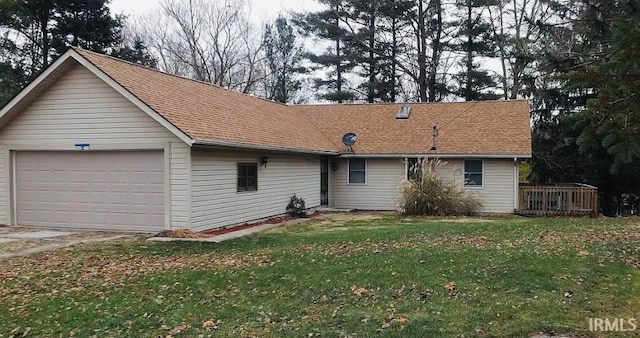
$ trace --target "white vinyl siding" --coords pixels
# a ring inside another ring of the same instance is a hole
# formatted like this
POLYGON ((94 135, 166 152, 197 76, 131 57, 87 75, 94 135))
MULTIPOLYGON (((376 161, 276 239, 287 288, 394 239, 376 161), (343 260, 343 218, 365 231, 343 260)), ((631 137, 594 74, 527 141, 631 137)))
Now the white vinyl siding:
MULTIPOLYGON (((484 213, 513 213, 514 209, 515 193, 516 189, 514 175, 514 163, 513 159, 483 159, 483 177, 484 185, 480 187, 464 188, 467 192, 478 197, 483 205, 480 211, 484 213)), ((445 182, 454 183, 462 186, 464 182, 464 161, 461 159, 443 159, 446 163, 444 167, 440 168, 437 173, 445 182)))
POLYGON ((192 230, 198 231, 232 225, 285 213, 288 202, 293 194, 304 199, 307 208, 320 206, 320 157, 304 155, 281 155, 239 151, 234 152, 217 150, 194 149, 192 153, 192 230), (258 191, 244 192, 237 192, 237 163, 259 163, 259 158, 265 155, 269 157, 267 165, 258 165, 258 191))
MULTIPOLYGON (((367 185, 347 185, 348 162, 345 158, 338 160, 339 169, 332 173, 330 190, 331 198, 331 205, 337 208, 343 208, 369 210, 397 210, 397 201, 401 183, 407 177, 407 165, 403 159, 383 159, 367 158, 367 185)), ((483 159, 483 176, 484 186, 465 189, 471 194, 476 196, 484 204, 480 212, 487 213, 512 213, 514 209, 515 190, 514 163, 512 159, 483 159)), ((462 187, 464 180, 463 159, 441 159, 446 164, 437 170, 437 174, 444 182, 456 184, 462 187)))
POLYGON ((371 210, 396 210, 397 206, 397 199, 400 185, 406 174, 404 161, 400 158, 390 159, 386 159, 366 158, 366 185, 360 184, 361 185, 348 184, 348 159, 338 159, 338 170, 332 173, 331 185, 329 189, 333 202, 330 203, 335 207, 340 208, 371 210))
POLYGON ((170 152, 170 191, 171 229, 191 228, 191 147, 175 138, 171 143, 170 152))
POLYGON ((0 163, 5 163, 0 168, 0 206, 0 223, 13 224, 10 218, 9 181, 9 154, 12 149, 27 150, 75 150, 75 143, 90 143, 93 150, 118 150, 151 148, 168 150, 170 154, 170 166, 169 171, 171 228, 189 227, 190 147, 126 99, 88 70, 81 66, 75 66, 22 111, 0 131, 0 163))

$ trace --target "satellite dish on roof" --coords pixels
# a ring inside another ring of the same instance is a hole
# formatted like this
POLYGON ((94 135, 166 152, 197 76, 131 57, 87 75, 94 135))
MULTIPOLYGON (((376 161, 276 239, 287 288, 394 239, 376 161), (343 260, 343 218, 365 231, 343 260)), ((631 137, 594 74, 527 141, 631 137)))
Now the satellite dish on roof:
POLYGON ((354 152, 352 146, 356 143, 357 137, 355 133, 347 133, 343 135, 342 140, 342 141, 346 147, 345 152, 350 153, 354 152))
POLYGON ((349 147, 354 145, 356 142, 357 138, 356 134, 352 133, 347 133, 343 135, 342 140, 343 144, 349 147))

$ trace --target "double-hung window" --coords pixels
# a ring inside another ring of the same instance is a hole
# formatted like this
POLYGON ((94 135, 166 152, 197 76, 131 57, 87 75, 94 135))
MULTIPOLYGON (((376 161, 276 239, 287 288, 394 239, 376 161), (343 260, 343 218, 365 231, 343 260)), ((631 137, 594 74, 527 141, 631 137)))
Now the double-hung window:
POLYGON ((366 160, 361 158, 349 158, 348 183, 351 184, 366 184, 366 160))
POLYGON ((258 186, 257 183, 257 163, 237 163, 237 192, 252 191, 256 191, 258 186))
POLYGON ((483 160, 464 160, 464 186, 468 187, 483 188, 483 160))

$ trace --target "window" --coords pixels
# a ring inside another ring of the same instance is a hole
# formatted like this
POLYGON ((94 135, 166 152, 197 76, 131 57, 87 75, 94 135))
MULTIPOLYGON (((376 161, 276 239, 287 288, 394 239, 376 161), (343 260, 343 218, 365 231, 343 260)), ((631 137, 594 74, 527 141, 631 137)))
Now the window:
POLYGON ((348 184, 365 184, 366 170, 366 164, 365 159, 355 158, 351 158, 349 161, 349 171, 348 184))
POLYGON ((419 180, 421 177, 422 169, 422 165, 423 163, 417 158, 407 158, 406 167, 406 178, 409 180, 419 180))
POLYGON ((464 187, 483 187, 483 160, 464 160, 464 187))
POLYGON ((257 163, 238 163, 237 168, 237 192, 252 191, 257 191, 257 163))

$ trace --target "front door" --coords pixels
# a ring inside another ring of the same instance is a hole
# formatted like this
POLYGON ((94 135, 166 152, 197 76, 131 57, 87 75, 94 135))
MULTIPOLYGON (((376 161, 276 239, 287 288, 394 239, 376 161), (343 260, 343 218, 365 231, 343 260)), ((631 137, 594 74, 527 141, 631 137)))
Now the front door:
POLYGON ((329 158, 325 156, 321 158, 321 174, 320 185, 321 183, 320 191, 321 205, 326 206, 329 204, 329 193, 328 195, 329 186, 328 182, 329 178, 329 158))

